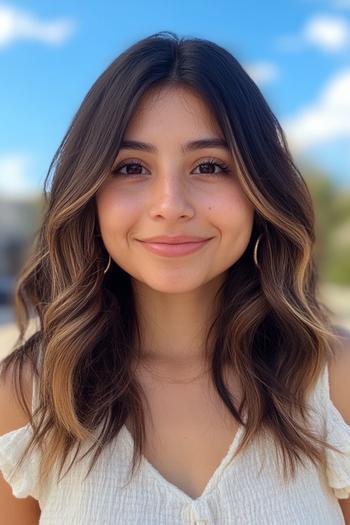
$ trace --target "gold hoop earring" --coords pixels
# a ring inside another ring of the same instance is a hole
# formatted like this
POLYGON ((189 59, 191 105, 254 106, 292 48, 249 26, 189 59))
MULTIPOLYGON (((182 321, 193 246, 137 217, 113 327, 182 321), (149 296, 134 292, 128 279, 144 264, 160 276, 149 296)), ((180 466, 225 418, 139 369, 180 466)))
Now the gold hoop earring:
POLYGON ((263 234, 260 234, 255 244, 253 255, 255 266, 260 269, 260 267, 257 260, 257 251, 260 240, 263 234))
POLYGON ((110 266, 111 262, 111 257, 109 254, 109 259, 108 264, 105 270, 104 269, 104 274, 106 274, 110 266))

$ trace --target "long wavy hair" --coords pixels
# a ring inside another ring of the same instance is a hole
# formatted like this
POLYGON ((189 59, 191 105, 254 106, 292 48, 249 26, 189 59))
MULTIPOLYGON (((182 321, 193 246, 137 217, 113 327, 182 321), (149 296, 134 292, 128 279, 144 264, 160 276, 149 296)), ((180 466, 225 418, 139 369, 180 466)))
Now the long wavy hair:
POLYGON ((113 261, 108 273, 103 274, 109 257, 101 238, 97 216, 95 194, 110 174, 124 134, 138 101, 151 87, 177 85, 195 89, 213 112, 231 150, 240 184, 255 210, 251 239, 243 255, 229 268, 226 280, 216 294, 221 308, 208 330, 206 345, 210 356, 212 379, 219 394, 235 420, 245 427, 236 455, 242 452, 250 441, 262 431, 268 431, 281 455, 284 479, 295 476, 297 463, 309 458, 315 466, 321 463, 323 446, 336 450, 308 428, 308 397, 334 350, 336 336, 329 309, 318 300, 318 269, 314 258, 315 220, 312 199, 305 181, 292 159, 284 132, 254 81, 229 51, 208 40, 196 38, 179 38, 174 32, 162 31, 137 42, 119 55, 98 78, 85 96, 51 162, 44 184, 45 204, 40 225, 34 234, 33 244, 19 273, 13 297, 19 336, 11 352, 1 363, 2 375, 11 369, 17 397, 27 414, 33 435, 19 462, 37 445, 41 451, 40 479, 43 484, 57 461, 60 475, 69 452, 77 449, 67 471, 72 467, 82 444, 91 440, 91 445, 85 455, 93 453, 89 474, 103 448, 116 437, 129 416, 135 436, 132 473, 142 457, 145 440, 144 397, 132 365, 140 354, 140 333, 129 275, 113 261), (32 415, 23 392, 23 365, 28 362, 38 387, 38 404, 32 415), (243 391, 239 407, 229 392, 223 376, 223 363, 229 363, 238 376, 243 391), (25 337, 32 312, 40 323, 31 337, 25 337), (259 235, 258 266, 254 264, 253 251, 259 235), (53 171, 51 189, 47 184, 53 171))

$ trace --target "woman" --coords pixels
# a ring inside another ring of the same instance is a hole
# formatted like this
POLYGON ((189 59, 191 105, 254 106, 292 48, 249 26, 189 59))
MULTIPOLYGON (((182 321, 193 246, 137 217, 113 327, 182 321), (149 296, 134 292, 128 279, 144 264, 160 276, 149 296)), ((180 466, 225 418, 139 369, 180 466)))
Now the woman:
POLYGON ((282 129, 253 81, 229 52, 214 43, 199 39, 179 39, 174 33, 162 32, 137 42, 117 58, 97 80, 84 99, 51 164, 55 171, 36 245, 21 272, 16 292, 16 305, 21 334, 16 348, 3 362, 3 408, 18 370, 23 369, 22 391, 32 403, 20 428, 3 424, 0 440, 0 467, 14 494, 4 501, 9 509, 15 498, 28 498, 27 517, 45 524, 285 524, 339 524, 349 522, 350 464, 349 388, 343 379, 350 370, 348 344, 317 297, 317 271, 313 256, 315 238, 312 202, 307 186, 291 158, 282 129), (36 309, 41 327, 28 341, 23 340, 30 307, 36 309))

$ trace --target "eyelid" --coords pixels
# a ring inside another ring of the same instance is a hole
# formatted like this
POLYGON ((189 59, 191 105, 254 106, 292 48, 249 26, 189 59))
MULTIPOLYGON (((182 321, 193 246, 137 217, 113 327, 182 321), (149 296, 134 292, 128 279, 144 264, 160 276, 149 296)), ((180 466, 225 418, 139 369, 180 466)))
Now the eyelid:
MULTIPOLYGON (((197 160, 194 167, 191 169, 194 169, 203 164, 211 162, 216 164, 221 165, 226 168, 229 169, 229 163, 227 163, 227 162, 211 156, 207 156, 202 159, 197 160)), ((127 165, 133 163, 143 165, 141 166, 147 169, 147 168, 144 163, 144 162, 139 159, 135 158, 126 158, 118 163, 112 168, 111 172, 113 173, 121 169, 127 165)))
POLYGON ((146 167, 144 163, 144 162, 139 159, 135 158, 126 158, 118 163, 112 168, 112 172, 125 166, 125 165, 134 163, 136 164, 140 164, 144 167, 146 167))
POLYGON ((200 159, 202 160, 196 162, 195 168, 203 164, 210 163, 217 165, 223 169, 225 171, 229 171, 230 169, 230 164, 225 161, 218 159, 214 157, 207 157, 203 159, 200 159))

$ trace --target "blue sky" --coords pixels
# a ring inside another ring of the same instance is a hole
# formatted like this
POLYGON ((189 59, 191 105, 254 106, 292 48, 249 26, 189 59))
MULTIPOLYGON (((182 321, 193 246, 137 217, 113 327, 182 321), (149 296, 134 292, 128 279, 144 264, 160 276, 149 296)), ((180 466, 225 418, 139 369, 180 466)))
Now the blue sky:
POLYGON ((179 0, 172 3, 154 0, 125 2, 113 1, 62 1, 54 3, 45 1, 5 2, 0 1, 0 195, 17 195, 40 191, 51 160, 84 96, 94 81, 117 55, 137 40, 157 31, 170 30, 182 35, 207 38, 225 47, 235 55, 258 85, 286 132, 289 143, 297 163, 308 161, 327 171, 338 186, 350 188, 350 0, 233 1, 179 0))

